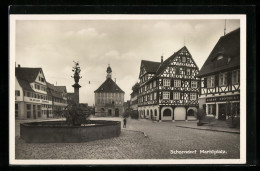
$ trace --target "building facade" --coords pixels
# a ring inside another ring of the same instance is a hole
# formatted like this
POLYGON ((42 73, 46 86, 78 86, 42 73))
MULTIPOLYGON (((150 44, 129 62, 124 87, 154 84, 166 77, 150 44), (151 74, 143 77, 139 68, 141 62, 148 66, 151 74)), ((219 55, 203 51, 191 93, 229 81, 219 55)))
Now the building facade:
POLYGON ((138 99, 138 111, 141 118, 149 118, 155 120, 168 120, 172 121, 179 120, 196 120, 195 116, 198 106, 199 84, 200 80, 197 76, 199 69, 185 45, 183 48, 182 48, 167 59, 163 62, 163 57, 161 57, 161 62, 155 62, 142 60, 141 62, 139 78, 139 83, 140 85, 138 99))
POLYGON ((130 99, 130 109, 133 111, 138 111, 138 100, 139 88, 139 86, 140 88, 139 83, 136 83, 132 88, 132 93, 129 95, 131 96, 130 99))
POLYGON ((68 103, 67 102, 67 93, 66 86, 56 86, 53 84, 46 82, 47 88, 47 92, 49 97, 50 95, 52 102, 52 112, 53 116, 61 116, 63 112, 62 112, 66 107, 68 103))
POLYGON ((112 79, 112 70, 110 66, 108 66, 107 69, 107 74, 106 79, 102 85, 95 91, 94 90, 95 96, 95 115, 98 116, 114 116, 118 117, 123 115, 122 114, 124 113, 124 105, 123 107, 124 101, 124 91, 120 89, 120 88, 112 79))
POLYGON ((30 119, 45 118, 52 117, 52 101, 51 97, 47 93, 47 89, 45 77, 42 68, 30 68, 20 67, 20 65, 17 65, 19 66, 15 68, 15 118, 18 119, 30 119))
POLYGON ((231 113, 237 116, 241 115, 240 114, 240 29, 237 29, 221 37, 220 38, 208 57, 200 71, 198 75, 201 79, 201 85, 199 101, 199 107, 205 110, 208 116, 213 116, 217 119, 222 120, 226 120, 231 113))

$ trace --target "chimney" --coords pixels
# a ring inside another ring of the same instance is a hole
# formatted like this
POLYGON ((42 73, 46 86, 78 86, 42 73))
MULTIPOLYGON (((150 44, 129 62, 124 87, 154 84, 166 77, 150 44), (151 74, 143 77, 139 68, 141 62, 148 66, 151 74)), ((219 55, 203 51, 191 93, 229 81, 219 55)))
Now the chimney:
POLYGON ((163 63, 163 56, 161 56, 161 63, 163 63))
POLYGON ((20 64, 18 64, 18 68, 20 68, 20 64))
POLYGON ((116 82, 116 77, 115 79, 115 84, 116 82))

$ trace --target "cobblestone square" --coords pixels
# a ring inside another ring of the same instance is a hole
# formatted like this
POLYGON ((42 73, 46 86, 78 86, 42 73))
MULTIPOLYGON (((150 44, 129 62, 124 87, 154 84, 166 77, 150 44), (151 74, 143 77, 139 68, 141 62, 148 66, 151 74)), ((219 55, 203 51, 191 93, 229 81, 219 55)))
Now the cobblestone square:
MULTIPOLYGON (((217 132, 204 130, 190 129, 175 127, 181 122, 153 122, 150 120, 139 119, 139 120, 127 119, 127 127, 121 129, 121 133, 120 137, 81 143, 25 143, 20 137, 19 132, 19 123, 24 122, 20 120, 16 121, 15 155, 15 159, 239 159, 240 155, 240 134, 229 133, 225 132, 217 132), (224 152, 220 154, 212 154, 208 152, 201 153, 200 149, 206 151, 217 150, 224 152), (178 153, 174 154, 175 151, 193 151, 193 153, 187 154, 183 152, 183 155, 178 153)), ((122 118, 91 118, 94 119, 98 119, 102 120, 106 119, 111 120, 122 120, 122 118)))

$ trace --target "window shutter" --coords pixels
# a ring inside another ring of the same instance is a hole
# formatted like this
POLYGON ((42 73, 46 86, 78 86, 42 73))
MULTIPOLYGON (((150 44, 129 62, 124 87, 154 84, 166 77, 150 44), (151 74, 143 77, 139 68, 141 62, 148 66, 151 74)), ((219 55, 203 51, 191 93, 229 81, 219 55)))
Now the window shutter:
POLYGON ((174 80, 175 79, 171 78, 171 87, 174 87, 174 80))
POLYGON ((227 72, 227 84, 230 85, 232 84, 232 76, 231 72, 227 72))
POLYGON ((173 100, 173 92, 170 92, 170 99, 173 100))
POLYGON ((219 84, 219 74, 216 74, 215 77, 215 86, 218 86, 219 84))
POLYGON ((207 88, 207 78, 205 76, 204 81, 204 87, 207 88))

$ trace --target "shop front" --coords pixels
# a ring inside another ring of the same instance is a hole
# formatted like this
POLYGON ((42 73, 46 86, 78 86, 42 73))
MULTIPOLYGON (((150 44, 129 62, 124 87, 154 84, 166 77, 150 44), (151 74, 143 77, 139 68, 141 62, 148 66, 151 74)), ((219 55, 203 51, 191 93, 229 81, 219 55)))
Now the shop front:
POLYGON ((237 95, 222 96, 206 98, 206 112, 208 116, 212 115, 215 116, 216 119, 221 120, 225 120, 232 116, 236 117, 240 115, 240 96, 239 94, 237 95))

